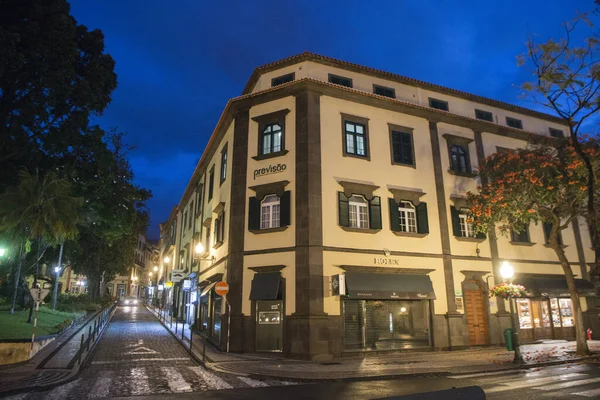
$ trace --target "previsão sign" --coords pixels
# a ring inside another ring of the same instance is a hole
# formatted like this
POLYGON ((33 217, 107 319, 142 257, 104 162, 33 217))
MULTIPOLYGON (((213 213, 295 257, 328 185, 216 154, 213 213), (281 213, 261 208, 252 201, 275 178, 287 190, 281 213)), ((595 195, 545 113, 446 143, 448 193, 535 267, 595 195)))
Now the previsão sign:
POLYGON ((192 285, 191 286, 192 281, 188 279, 187 279, 183 281, 183 290, 190 290, 192 285))
POLYGON ((229 286, 225 281, 221 281, 216 284, 214 289, 216 294, 220 296, 223 296, 227 294, 229 290, 229 286))
POLYGON ((258 177, 268 175, 285 171, 287 169, 287 165, 285 164, 278 164, 276 165, 270 165, 267 167, 254 170, 254 180, 258 177))

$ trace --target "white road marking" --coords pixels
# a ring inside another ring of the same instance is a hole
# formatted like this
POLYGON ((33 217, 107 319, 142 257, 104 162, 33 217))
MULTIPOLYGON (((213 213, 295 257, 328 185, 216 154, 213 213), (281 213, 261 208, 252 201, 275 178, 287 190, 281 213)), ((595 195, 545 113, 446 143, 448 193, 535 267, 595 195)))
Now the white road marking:
POLYGON ((600 378, 594 378, 592 379, 576 380, 562 383, 549 385, 535 388, 534 389, 547 391, 552 390, 556 390, 578 386, 590 384, 600 382, 600 378))
POLYGON ((54 389, 43 398, 46 400, 61 400, 69 398, 69 394, 72 389, 75 388, 81 379, 80 378, 66 384, 58 387, 54 389))
POLYGON ((137 343, 127 345, 127 346, 124 347, 128 348, 135 347, 143 345, 143 339, 139 339, 137 343))
POLYGON ((179 357, 181 358, 148 358, 130 359, 126 360, 106 361, 93 361, 92 364, 119 364, 131 362, 137 362, 154 361, 158 361, 162 362, 167 361, 187 361, 190 359, 188 358, 183 358, 179 357))
POLYGON ((238 376, 238 379, 250 386, 253 387, 265 387, 269 386, 268 384, 262 381, 257 380, 246 377, 238 376))
POLYGON ((141 346, 131 349, 133 350, 125 353, 123 354, 126 355, 139 355, 156 354, 159 352, 154 350, 153 350, 147 347, 141 346))
POLYGON ((145 368, 132 368, 130 376, 130 391, 131 395, 139 395, 150 394, 151 392, 149 384, 148 377, 146 373, 145 368))
POLYGON ((216 375, 207 371, 202 367, 190 367, 188 368, 198 375, 206 382, 209 389, 231 389, 233 385, 231 385, 216 375))
POLYGON ((171 367, 165 367, 161 369, 166 375, 168 382, 169 387, 173 392, 178 393, 187 392, 191 392, 192 390, 191 386, 187 383, 183 377, 175 368, 171 367))
POLYGON ((516 381, 506 382, 501 385, 503 386, 496 386, 492 388, 488 389, 484 389, 485 394, 507 391, 529 387, 532 387, 549 383, 560 380, 564 380, 572 378, 576 378, 580 377, 587 376, 586 374, 573 373, 571 374, 557 375, 555 376, 540 378, 522 380, 521 382, 516 381))
POLYGON ((99 371, 99 376, 96 380, 93 386, 89 392, 88 398, 104 398, 109 396, 109 390, 112 385, 112 378, 114 374, 114 371, 99 371))
POLYGON ((447 378, 454 379, 463 379, 477 377, 488 376, 499 375, 508 374, 515 375, 519 374, 521 370, 517 371, 513 370, 503 370, 505 371, 500 371, 481 373, 476 373, 464 375, 456 376, 450 376, 447 378))
POLYGON ((586 391, 574 393, 571 393, 574 395, 596 398, 600 397, 600 388, 596 389, 594 389, 586 391))

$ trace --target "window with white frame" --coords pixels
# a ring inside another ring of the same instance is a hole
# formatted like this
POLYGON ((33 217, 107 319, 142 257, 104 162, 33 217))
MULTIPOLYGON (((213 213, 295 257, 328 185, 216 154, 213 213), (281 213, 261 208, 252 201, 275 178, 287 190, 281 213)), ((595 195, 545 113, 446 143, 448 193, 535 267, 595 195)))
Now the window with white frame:
POLYGON ((280 227, 280 198, 276 195, 268 195, 262 200, 261 207, 261 229, 275 228, 280 227))
POLYGON ((417 226, 416 211, 415 207, 411 202, 407 201, 401 201, 398 207, 399 217, 400 231, 405 232, 413 233, 417 233, 417 226))
POLYGON ((356 228, 367 229, 369 228, 368 207, 368 202, 363 196, 353 195, 349 200, 349 217, 350 227, 356 228))
POLYGON ((460 226, 461 237, 471 238, 475 237, 475 235, 472 222, 470 220, 469 216, 466 212, 462 212, 459 214, 460 226))

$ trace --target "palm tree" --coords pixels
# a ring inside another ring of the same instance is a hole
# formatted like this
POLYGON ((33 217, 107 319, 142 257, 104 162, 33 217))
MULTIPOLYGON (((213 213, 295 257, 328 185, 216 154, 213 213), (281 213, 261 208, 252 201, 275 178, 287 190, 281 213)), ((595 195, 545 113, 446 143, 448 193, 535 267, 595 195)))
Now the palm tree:
MULTIPOLYGON (((0 230, 10 232, 18 238, 28 250, 28 242, 33 239, 36 243, 38 255, 35 262, 36 270, 34 278, 34 287, 36 287, 39 269, 40 249, 42 242, 55 245, 64 243, 65 240, 73 239, 77 234, 78 209, 81 203, 81 199, 71 196, 72 187, 68 180, 57 177, 56 173, 51 171, 42 176, 36 171, 33 175, 25 168, 20 174, 20 181, 18 186, 8 188, 0 197, 0 230)), ((18 284, 25 252, 24 251, 17 269, 11 313, 14 313, 18 284)))

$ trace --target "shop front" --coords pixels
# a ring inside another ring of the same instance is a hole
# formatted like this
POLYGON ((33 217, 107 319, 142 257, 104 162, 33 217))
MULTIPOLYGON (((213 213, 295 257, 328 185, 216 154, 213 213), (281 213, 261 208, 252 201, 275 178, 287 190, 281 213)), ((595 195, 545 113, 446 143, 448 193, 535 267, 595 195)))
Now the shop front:
MULTIPOLYGON (((575 339, 575 327, 573 306, 569 294, 566 279, 562 276, 551 276, 535 277, 529 276, 515 280, 515 283, 523 285, 532 294, 531 298, 516 299, 516 303, 519 322, 520 341, 527 342, 548 339, 575 339)), ((594 285, 588 281, 581 279, 576 279, 576 286, 580 296, 594 295, 594 285)))
POLYGON ((432 347, 431 328, 431 302, 435 297, 431 280, 427 275, 351 272, 346 272, 345 277, 346 294, 342 302, 344 345, 345 351, 394 350, 425 348, 432 347))
POLYGON ((198 285, 196 307, 195 316, 196 320, 195 324, 196 330, 207 335, 213 342, 218 344, 220 340, 221 330, 222 298, 215 293, 214 288, 217 283, 222 280, 222 274, 216 274, 202 281, 198 285))
POLYGON ((285 313, 283 296, 284 290, 280 271, 272 271, 270 272, 263 272, 255 274, 251 284, 250 299, 255 310, 255 321, 256 337, 255 350, 258 352, 279 352, 283 351, 283 321, 285 313))

